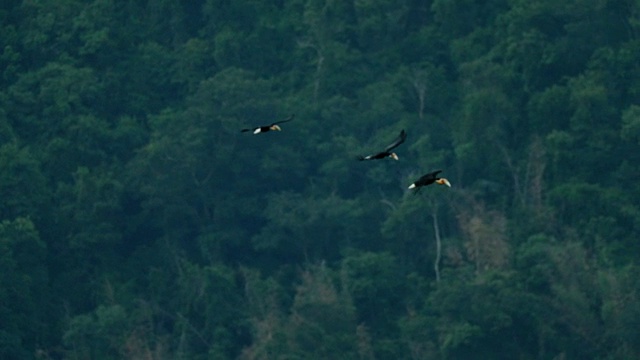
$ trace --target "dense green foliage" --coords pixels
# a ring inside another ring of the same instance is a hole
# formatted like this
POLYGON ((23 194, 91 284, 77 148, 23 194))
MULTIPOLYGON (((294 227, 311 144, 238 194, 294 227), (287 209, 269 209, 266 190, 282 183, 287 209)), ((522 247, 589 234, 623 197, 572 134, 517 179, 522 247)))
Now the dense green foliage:
POLYGON ((0 359, 629 359, 640 358, 640 21, 639 0, 424 0, 233 0, 30 0, 7 0, 0 7, 0 359), (404 127, 409 138, 398 150, 400 160, 357 162, 356 157, 383 147, 404 127), (405 188, 421 175, 441 167, 453 188, 434 185, 414 195, 405 188), (279 132, 255 135, 238 130, 292 115, 297 117, 279 132))

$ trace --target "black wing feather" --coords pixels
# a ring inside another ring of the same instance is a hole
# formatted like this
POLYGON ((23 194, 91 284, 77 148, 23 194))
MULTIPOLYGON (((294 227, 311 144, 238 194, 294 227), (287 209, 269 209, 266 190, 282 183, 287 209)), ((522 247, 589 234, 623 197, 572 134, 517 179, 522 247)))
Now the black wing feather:
POLYGON ((394 141, 394 142, 387 146, 385 150, 385 152, 389 152, 400 145, 401 144, 406 140, 406 135, 407 137, 405 130, 403 129, 399 135, 394 141))
POLYGON ((437 176, 443 170, 437 170, 432 172, 431 172, 424 175, 418 180, 418 182, 427 180, 431 180, 431 179, 435 180, 437 176))
POLYGON ((288 122, 292 120, 293 120, 293 119, 295 115, 296 114, 293 114, 291 115, 287 118, 281 121, 275 122, 270 125, 271 126, 282 123, 288 122))

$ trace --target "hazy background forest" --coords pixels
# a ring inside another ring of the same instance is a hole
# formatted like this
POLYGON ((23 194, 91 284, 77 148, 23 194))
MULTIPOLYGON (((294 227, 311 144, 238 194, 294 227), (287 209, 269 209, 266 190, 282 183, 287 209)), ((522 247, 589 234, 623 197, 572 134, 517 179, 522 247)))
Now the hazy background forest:
POLYGON ((640 0, 180 0, 3 0, 0 13, 0 359, 640 359, 640 0), (404 128, 408 139, 397 151, 401 159, 359 162, 355 159, 384 147, 404 128), (414 194, 406 189, 419 175, 440 168, 454 187, 434 185, 414 194), (238 131, 293 115, 297 116, 279 132, 255 135, 238 131))

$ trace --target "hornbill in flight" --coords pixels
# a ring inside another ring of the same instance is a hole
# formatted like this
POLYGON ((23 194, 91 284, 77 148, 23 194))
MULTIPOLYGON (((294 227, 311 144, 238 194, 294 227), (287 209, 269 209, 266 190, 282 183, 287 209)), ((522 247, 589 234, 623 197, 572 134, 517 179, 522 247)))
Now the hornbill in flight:
POLYGON ((281 131, 281 127, 277 125, 279 124, 291 121, 294 117, 293 113, 292 115, 291 115, 287 118, 281 121, 276 122, 269 124, 271 125, 260 126, 253 128, 246 128, 241 130, 241 132, 246 132, 251 131, 254 133, 252 134, 257 134, 266 132, 274 130, 281 131))
POLYGON ((447 185, 445 186, 451 187, 450 183, 446 178, 441 178, 437 176, 443 170, 437 170, 430 173, 425 174, 407 188, 410 189, 417 188, 435 183, 442 185, 447 185))
POLYGON ((398 137, 389 145, 385 149, 385 150, 376 154, 370 155, 364 157, 360 155, 358 158, 360 161, 365 160, 384 159, 382 158, 390 157, 398 161, 398 156, 393 152, 390 151, 397 147, 405 141, 407 135, 404 129, 400 133, 398 137))

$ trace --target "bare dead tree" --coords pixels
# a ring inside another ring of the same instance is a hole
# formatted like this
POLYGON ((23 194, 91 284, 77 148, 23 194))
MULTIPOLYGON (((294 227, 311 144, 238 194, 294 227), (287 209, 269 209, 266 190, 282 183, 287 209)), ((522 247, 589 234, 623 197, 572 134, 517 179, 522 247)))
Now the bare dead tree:
POLYGON ((311 42, 311 40, 306 39, 304 40, 298 40, 297 45, 301 48, 310 48, 315 50, 317 58, 316 63, 316 68, 314 88, 314 100, 317 101, 319 93, 320 87, 320 82, 323 65, 325 59, 321 47, 311 42))
POLYGON ((498 146, 503 155, 503 159, 512 174, 515 199, 523 207, 532 206, 538 210, 541 208, 542 200, 543 182, 543 178, 546 166, 545 158, 546 154, 544 145, 539 138, 534 138, 529 146, 527 162, 523 171, 521 171, 521 167, 513 162, 510 153, 505 146, 498 144, 498 146))
POLYGON ((431 212, 432 217, 435 235, 436 243, 436 257, 434 263, 434 269, 436 277, 436 283, 440 283, 440 273, 441 251, 442 248, 439 227, 437 213, 437 207, 434 206, 432 213, 431 212))
POLYGON ((523 207, 525 204, 525 198, 524 191, 521 185, 520 176, 520 171, 519 167, 515 165, 511 157, 509 152, 505 146, 498 144, 498 146, 503 155, 505 163, 509 169, 512 175, 513 179, 515 200, 520 202, 523 207))
POLYGON ((421 121, 424 117, 424 111, 426 104, 427 80, 427 75, 424 70, 413 70, 413 76, 411 80, 411 83, 415 91, 418 98, 418 112, 419 118, 421 121))

